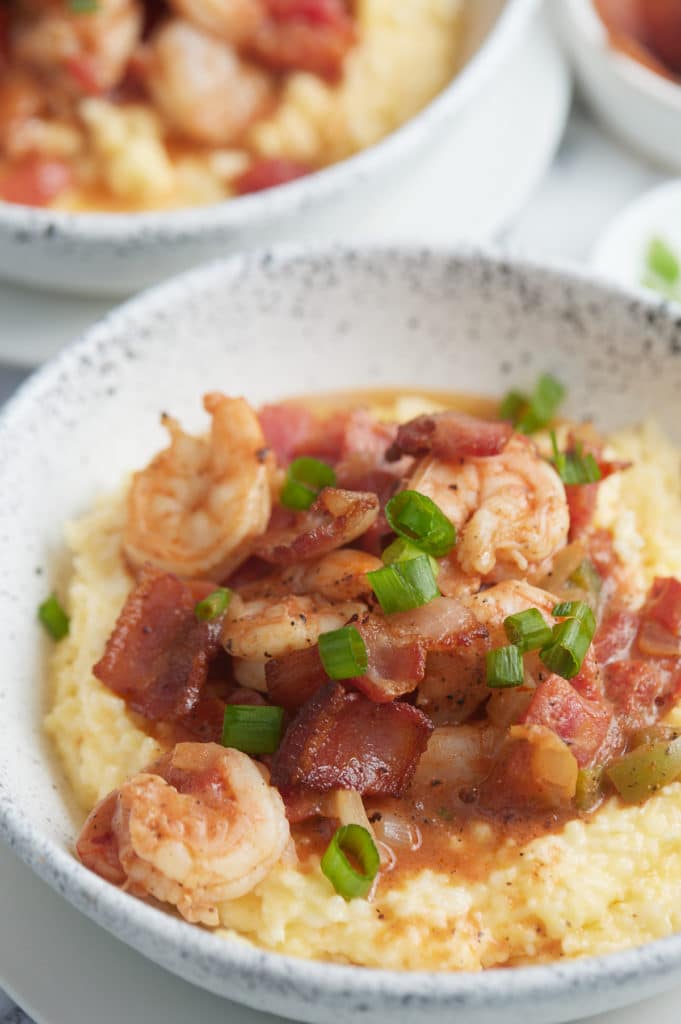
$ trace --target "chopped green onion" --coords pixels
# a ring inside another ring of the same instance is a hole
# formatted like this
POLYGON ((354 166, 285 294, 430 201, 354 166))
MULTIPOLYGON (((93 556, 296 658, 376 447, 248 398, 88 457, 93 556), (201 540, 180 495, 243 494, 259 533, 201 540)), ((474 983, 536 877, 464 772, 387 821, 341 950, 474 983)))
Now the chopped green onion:
MULTIPOLYGON (((385 565, 389 565, 399 562, 409 561, 422 556, 423 552, 411 542, 401 537, 399 537, 382 552, 382 559, 385 565)), ((439 565, 436 559, 429 555, 429 559, 433 573, 437 577, 439 570, 439 565)))
POLYGON ((511 391, 506 394, 501 403, 499 410, 499 415, 500 419, 512 421, 515 424, 522 416, 523 410, 528 406, 528 400, 526 396, 517 391, 511 391))
POLYGON ((320 460, 305 456, 295 460, 289 465, 285 482, 280 495, 280 503, 287 507, 298 510, 303 510, 308 508, 313 504, 321 490, 325 487, 333 487, 336 483, 336 474, 332 467, 320 460))
POLYGON ((590 768, 583 768, 578 771, 575 796, 575 801, 577 809, 584 812, 594 809, 599 803, 603 795, 603 766, 597 765, 590 768))
POLYGON ((331 883, 337 893, 347 901, 357 898, 367 898, 380 867, 380 857, 370 832, 359 824, 349 824, 338 829, 334 835, 321 860, 321 870, 331 883), (351 863, 347 855, 349 853, 356 859, 361 869, 359 872, 351 863))
POLYGON ((570 582, 590 594, 598 595, 602 587, 602 578, 593 564, 589 559, 584 559, 569 578, 570 582))
POLYGON ((629 752, 606 768, 606 774, 623 800, 629 803, 639 802, 662 787, 678 779, 681 774, 681 737, 668 742, 659 742, 643 745, 629 752))
POLYGON ((395 532, 413 543, 423 551, 437 558, 446 556, 456 543, 456 530, 454 526, 435 503, 429 497, 412 490, 405 490, 397 494, 387 502, 385 512, 388 523, 395 532))
POLYGON ((526 396, 514 391, 510 392, 501 403, 500 413, 502 418, 511 420, 516 429, 527 434, 532 433, 548 425, 555 415, 565 395, 565 388, 555 377, 545 373, 539 379, 531 396, 526 396))
POLYGON ((69 8, 72 12, 84 14, 85 13, 94 13, 98 8, 98 0, 69 0, 69 8))
POLYGON ((332 679, 349 679, 363 675, 367 669, 367 653, 363 638, 354 626, 348 626, 320 635, 318 643, 319 647, 319 654, 326 674, 332 679))
POLYGON ((661 238, 653 238, 650 242, 646 255, 646 264, 649 271, 670 285, 676 284, 681 276, 681 267, 675 253, 661 238))
POLYGON ((551 431, 551 438, 553 449, 553 463, 563 483, 569 485, 593 483, 599 481, 602 476, 601 471, 595 458, 591 453, 583 454, 583 446, 579 443, 574 451, 561 453, 558 449, 555 432, 551 431))
POLYGON ((507 688, 521 686, 524 682, 524 671, 521 650, 515 645, 508 646, 488 651, 486 657, 486 672, 487 686, 495 688, 507 688))
POLYGON ((440 595, 429 557, 424 554, 416 558, 393 564, 367 574, 367 578, 385 614, 403 611, 407 611, 425 604, 440 595))
POLYGON ((582 622, 593 638, 596 627, 596 622, 593 610, 587 602, 583 601, 570 601, 561 603, 553 607, 552 614, 557 618, 574 618, 582 622))
POLYGON ((213 621, 226 611, 230 603, 232 596, 232 591, 228 588, 218 588, 195 605, 195 615, 197 619, 202 622, 213 621))
POLYGON ((54 640, 62 640, 69 632, 69 618, 60 603, 56 595, 54 593, 40 605, 38 609, 38 618, 46 630, 54 640))
POLYGON ((248 705, 226 705, 223 725, 222 742, 223 746, 233 748, 248 754, 271 754, 277 750, 281 739, 283 709, 279 707, 248 705))
POLYGON ((540 649, 550 643, 552 631, 537 608, 530 608, 524 611, 508 616, 504 621, 504 628, 510 643, 518 648, 521 653, 540 649))

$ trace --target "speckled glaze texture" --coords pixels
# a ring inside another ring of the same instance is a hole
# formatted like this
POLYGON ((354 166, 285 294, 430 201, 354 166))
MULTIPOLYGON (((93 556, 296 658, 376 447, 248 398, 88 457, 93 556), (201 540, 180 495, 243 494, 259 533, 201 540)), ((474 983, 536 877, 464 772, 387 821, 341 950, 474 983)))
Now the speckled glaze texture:
POLYGON ((0 746, 0 830, 5 839, 36 872, 90 917, 150 958, 194 983, 256 1007, 308 1021, 412 1022, 419 1017, 473 1024, 550 1024, 635 1001, 677 982, 681 961, 681 935, 608 957, 472 975, 400 974, 290 959, 222 939, 133 899, 86 871, 71 854, 77 827, 41 728, 43 661, 46 651, 35 617, 36 605, 64 573, 62 523, 86 509, 98 493, 118 484, 125 471, 144 463, 162 442, 158 413, 167 409, 194 429, 202 424, 199 397, 213 387, 259 401, 312 390, 391 386, 448 388, 494 395, 512 386, 528 387, 540 371, 552 371, 568 385, 568 414, 593 416, 608 429, 653 412, 680 443, 678 396, 681 385, 681 321, 665 309, 575 276, 468 253, 450 254, 411 250, 345 250, 306 254, 284 251, 249 255, 195 271, 122 307, 31 379, 8 406, 0 422, 0 540, 4 557, 0 589, 1 644, 0 709, 6 739, 0 746))
POLYGON ((71 214, 0 203, 0 277, 11 281, 77 293, 124 295, 209 259, 281 239, 295 239, 303 227, 309 231, 324 224, 324 216, 341 203, 349 221, 358 220, 400 176, 411 174, 416 161, 426 159, 442 134, 467 109, 490 76, 500 68, 525 29, 540 0, 477 0, 471 5, 468 49, 473 55, 449 86, 422 112, 378 144, 341 163, 289 185, 211 206, 164 212, 132 214, 71 214))

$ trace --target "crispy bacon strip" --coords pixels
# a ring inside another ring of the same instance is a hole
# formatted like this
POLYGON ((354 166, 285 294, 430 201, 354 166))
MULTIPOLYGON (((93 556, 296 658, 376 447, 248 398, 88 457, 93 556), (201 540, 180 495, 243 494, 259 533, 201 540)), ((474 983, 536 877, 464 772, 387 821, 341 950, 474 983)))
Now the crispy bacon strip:
POLYGON ((352 685, 361 691, 375 703, 388 703, 399 697, 413 692, 424 678, 426 667, 426 647, 421 640, 403 638, 391 630, 387 618, 376 616, 368 616, 365 621, 355 624, 365 643, 368 663, 367 673, 352 680, 352 685))
POLYGON ((654 724, 666 710, 671 700, 676 694, 681 675, 678 671, 674 671, 675 662, 663 661, 647 661, 636 659, 629 659, 610 663, 605 670, 605 684, 607 696, 613 702, 619 722, 627 729, 632 730, 654 724))
POLYGON ((510 440, 513 430, 511 425, 502 421, 488 421, 453 411, 422 415, 399 427, 396 440, 386 456, 392 462, 404 454, 419 456, 429 453, 445 460, 451 460, 463 457, 481 457, 498 455, 510 440))
POLYGON ((152 720, 174 720, 186 715, 195 707, 206 681, 210 661, 220 649, 221 619, 208 623, 197 622, 194 610, 196 602, 215 588, 211 583, 186 584, 175 576, 147 565, 143 569, 119 616, 101 659, 93 668, 94 675, 110 689, 124 698, 133 710, 152 720))
POLYGON ((613 720, 613 708, 604 700, 589 700, 584 697, 567 681, 556 675, 552 675, 539 685, 525 714, 521 720, 523 724, 537 724, 549 728, 567 744, 581 767, 593 764, 608 736, 613 720))
POLYGON ((643 619, 656 622, 676 638, 681 634, 681 582, 673 577, 656 577, 654 581, 647 601, 642 613, 643 619))
POLYGON ((261 23, 250 44, 251 51, 257 60, 276 71, 295 69, 308 71, 333 82, 341 76, 344 59, 356 38, 354 24, 343 0, 267 0, 269 17, 261 23))
POLYGON ((328 680, 320 659, 318 646, 291 652, 280 657, 270 659, 265 665, 265 674, 268 692, 273 704, 284 708, 289 711, 296 711, 312 697, 328 680))
POLYGON ((348 691, 339 683, 327 683, 301 710, 286 734, 272 764, 272 783, 285 791, 298 787, 325 792, 335 788, 354 789, 364 795, 381 795, 402 796, 410 785, 419 760, 426 748, 433 726, 425 715, 410 705, 402 703, 375 704, 360 693, 348 691))
POLYGON ((258 541, 255 554, 268 562, 280 565, 291 565, 300 561, 320 556, 355 540, 373 525, 379 513, 379 500, 373 493, 348 491, 329 487, 323 489, 309 510, 298 515, 294 527, 268 530, 258 541))

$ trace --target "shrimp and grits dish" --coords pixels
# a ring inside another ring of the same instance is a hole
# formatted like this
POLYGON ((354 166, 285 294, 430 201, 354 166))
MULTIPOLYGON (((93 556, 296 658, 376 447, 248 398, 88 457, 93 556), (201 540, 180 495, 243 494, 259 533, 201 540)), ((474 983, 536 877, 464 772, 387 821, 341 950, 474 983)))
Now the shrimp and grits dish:
POLYGON ((501 401, 408 392, 354 393, 254 406, 216 391, 203 396, 208 432, 195 437, 164 413, 169 445, 67 530, 73 565, 67 589, 41 605, 39 617, 53 638, 46 726, 84 816, 75 851, 82 864, 110 884, 226 938, 294 956, 374 967, 457 971, 555 961, 632 946, 681 929, 681 456, 652 423, 602 437, 592 424, 561 418, 562 385, 545 374, 528 393, 512 392, 501 401))
POLYGON ((462 62, 465 0, 233 0, 1 0, 0 5, 0 201, 72 211, 144 211, 210 204, 292 181, 370 147, 414 116, 448 85, 462 62))

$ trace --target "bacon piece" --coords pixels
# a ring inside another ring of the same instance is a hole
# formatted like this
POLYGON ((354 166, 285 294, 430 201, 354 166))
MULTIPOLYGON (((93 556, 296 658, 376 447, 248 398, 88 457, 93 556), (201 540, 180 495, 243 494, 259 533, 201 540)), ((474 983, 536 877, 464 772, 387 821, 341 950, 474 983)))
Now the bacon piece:
POLYGON ((356 38, 354 24, 343 0, 267 0, 269 17, 261 23, 250 44, 251 53, 260 62, 276 71, 295 69, 308 71, 333 82, 341 77, 344 59, 356 38))
POLYGON ((304 406, 293 403, 267 404, 258 411, 258 418, 268 446, 274 451, 280 465, 287 465, 313 431, 316 418, 311 411, 304 406))
POLYGON ((681 632, 681 582, 673 577, 656 577, 654 581, 647 601, 641 616, 646 620, 651 620, 656 622, 675 636, 679 636, 681 632))
POLYGON ((640 614, 624 608, 617 608, 607 613, 597 630, 593 643, 593 649, 598 663, 603 666, 612 661, 628 658, 633 644, 639 629, 640 621, 640 614))
POLYGON ((630 462, 614 460, 607 460, 602 457, 602 445, 593 441, 585 441, 577 436, 570 435, 568 442, 568 451, 574 452, 576 443, 580 442, 582 454, 591 454, 595 458, 601 475, 600 480, 592 483, 564 485, 570 516, 570 524, 569 541, 573 541, 583 535, 592 525, 597 505, 598 491, 601 483, 615 472, 623 471, 630 467, 630 462))
POLYGON ((376 704, 360 693, 348 691, 339 683, 328 683, 303 707, 287 732, 273 761, 272 783, 284 790, 301 787, 324 792, 335 788, 354 789, 364 795, 389 795, 399 797, 408 789, 433 727, 429 719, 414 707, 403 703, 376 704))
POLYGON ((580 695, 569 682, 556 675, 552 675, 539 685, 522 720, 526 724, 536 724, 545 726, 557 734, 570 748, 581 768, 593 764, 606 740, 614 717, 612 707, 604 701, 590 700, 580 695))
POLYGON ((194 611, 196 602, 215 588, 213 583, 186 584, 175 576, 148 565, 143 569, 119 616, 101 659, 93 668, 94 675, 110 689, 124 698, 133 710, 152 720, 174 720, 186 715, 195 707, 206 681, 210 661, 220 649, 221 618, 209 623, 197 622, 194 611))
POLYGON ((391 630, 388 621, 378 616, 369 616, 356 626, 365 643, 368 665, 366 674, 352 680, 352 684, 375 703, 386 703, 413 692, 424 678, 426 667, 426 648, 420 640, 401 638, 391 630))
POLYGON ((607 696, 612 701, 621 724, 629 731, 653 724, 663 712, 675 688, 678 676, 668 667, 669 663, 654 662, 633 659, 613 662, 605 670, 605 683, 607 696))
POLYGON ((0 177, 0 199, 16 204, 40 207, 46 206, 62 192, 70 186, 72 181, 72 171, 68 164, 59 159, 34 156, 28 156, 12 166, 0 177))
POLYGON ((405 453, 416 456, 430 453, 446 461, 464 457, 481 457, 498 455, 505 447, 513 434, 512 425, 502 421, 487 421, 462 413, 449 411, 441 413, 422 415, 399 427, 396 440, 387 457, 392 461, 405 453))
POLYGON ((318 645, 291 652, 280 657, 270 659, 265 665, 265 674, 268 692, 273 704, 284 708, 289 711, 296 711, 312 697, 328 680, 320 658, 318 645))
POLYGON ((186 731, 190 737, 202 742, 211 742, 220 743, 222 735, 226 702, 217 697, 202 695, 189 713, 177 720, 177 726, 186 731))
POLYGON ((258 541, 254 553, 268 562, 280 565, 291 565, 297 562, 322 555, 350 543, 368 530, 376 520, 379 512, 379 502, 376 494, 349 491, 328 487, 323 489, 309 510, 300 514, 292 528, 268 530, 258 541))
POLYGON ((288 159, 273 158, 257 160, 242 174, 236 179, 235 186, 237 193, 241 195, 259 192, 291 182, 312 173, 314 169, 310 164, 288 159))

